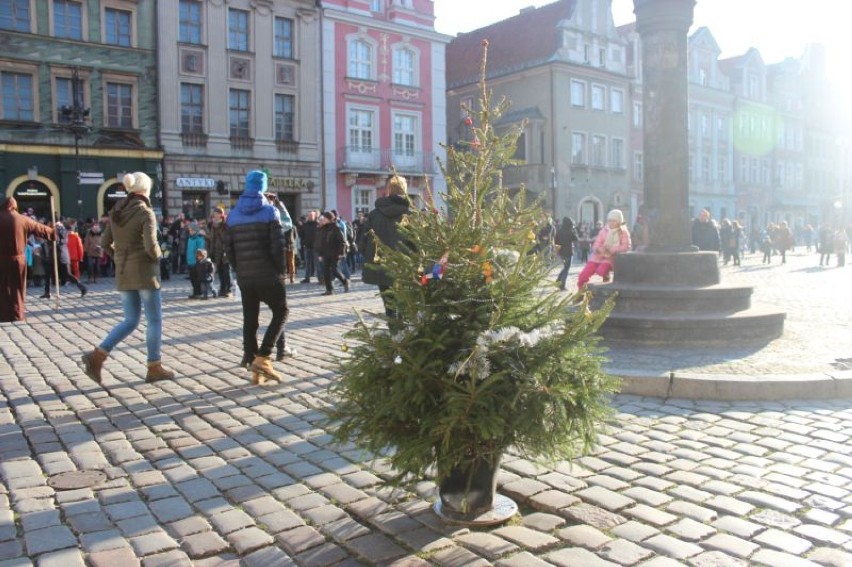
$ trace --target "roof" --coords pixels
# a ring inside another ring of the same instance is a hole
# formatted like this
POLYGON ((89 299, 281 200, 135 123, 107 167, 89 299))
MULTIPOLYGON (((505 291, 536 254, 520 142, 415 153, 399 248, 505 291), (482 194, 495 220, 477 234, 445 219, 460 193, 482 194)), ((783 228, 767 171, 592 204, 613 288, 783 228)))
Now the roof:
POLYGON ((561 35, 557 28, 558 22, 572 17, 577 0, 560 0, 536 9, 525 9, 515 16, 458 36, 446 48, 447 87, 474 82, 479 79, 482 41, 488 39, 488 76, 498 75, 512 69, 521 69, 550 59, 561 46, 561 35))

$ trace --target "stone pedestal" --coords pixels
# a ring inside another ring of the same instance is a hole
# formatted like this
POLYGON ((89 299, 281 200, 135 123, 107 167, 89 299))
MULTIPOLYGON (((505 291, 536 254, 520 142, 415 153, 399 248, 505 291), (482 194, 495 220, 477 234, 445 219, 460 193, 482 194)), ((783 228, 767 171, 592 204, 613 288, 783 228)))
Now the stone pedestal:
POLYGON ((782 335, 785 313, 751 307, 752 288, 721 285, 717 254, 713 252, 696 252, 691 241, 690 213, 688 209, 687 54, 687 32, 692 23, 695 0, 634 0, 636 27, 642 42, 643 72, 643 98, 644 212, 648 218, 650 243, 647 252, 626 254, 616 257, 613 283, 589 286, 596 305, 617 292, 616 307, 600 330, 605 339, 644 343, 715 345, 721 343, 766 342, 782 335))
POLYGON ((633 343, 702 346, 718 346, 726 344, 765 343, 782 336, 785 314, 781 311, 753 306, 751 302, 752 288, 747 286, 730 286, 720 283, 717 254, 710 252, 686 252, 682 253, 630 253, 616 257, 613 282, 609 284, 589 285, 593 295, 592 307, 599 307, 606 299, 617 293, 615 308, 601 329, 602 336, 609 341, 628 341, 633 343))

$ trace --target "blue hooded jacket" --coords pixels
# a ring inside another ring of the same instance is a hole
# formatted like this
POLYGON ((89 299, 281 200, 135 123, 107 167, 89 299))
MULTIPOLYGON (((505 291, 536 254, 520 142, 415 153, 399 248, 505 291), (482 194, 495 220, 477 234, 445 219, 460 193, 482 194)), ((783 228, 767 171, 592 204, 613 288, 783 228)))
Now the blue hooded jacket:
POLYGON ((282 224, 278 209, 265 198, 267 179, 265 172, 255 170, 247 173, 244 192, 228 216, 226 222, 225 244, 227 256, 237 275, 238 283, 241 287, 283 285, 286 270, 285 261, 285 228, 282 224))

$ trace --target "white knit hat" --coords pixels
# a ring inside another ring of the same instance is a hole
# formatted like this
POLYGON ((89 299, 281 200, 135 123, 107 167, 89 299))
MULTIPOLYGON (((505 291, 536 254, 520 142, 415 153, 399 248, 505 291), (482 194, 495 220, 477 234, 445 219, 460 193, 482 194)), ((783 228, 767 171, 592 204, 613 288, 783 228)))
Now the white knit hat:
POLYGON ((152 185, 152 180, 145 172, 135 172, 133 173, 127 173, 123 178, 123 183, 128 192, 137 193, 141 193, 149 198, 152 185))
POLYGON ((618 222, 618 224, 624 224, 624 220, 623 213, 617 209, 613 209, 608 213, 607 220, 614 220, 618 222))

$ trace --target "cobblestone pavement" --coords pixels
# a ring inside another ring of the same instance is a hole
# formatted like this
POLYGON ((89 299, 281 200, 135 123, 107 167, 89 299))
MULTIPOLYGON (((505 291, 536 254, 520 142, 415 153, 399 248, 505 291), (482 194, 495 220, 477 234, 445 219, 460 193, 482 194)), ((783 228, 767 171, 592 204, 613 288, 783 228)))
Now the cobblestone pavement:
MULTIPOLYGON (((374 290, 355 282, 350 293, 323 297, 317 285, 292 285, 288 342, 299 350, 297 357, 278 364, 287 375, 282 384, 255 388, 240 369, 240 315, 238 301, 187 301, 188 281, 175 279, 164 287, 164 361, 181 375, 173 382, 145 384, 144 335, 137 331, 106 362, 103 387, 85 378, 76 360, 116 323, 120 312, 110 281, 96 285, 84 299, 69 294, 58 310, 30 294, 27 324, 0 326, 0 567, 32 565, 66 567, 164 566, 393 565, 609 566, 852 565, 852 400, 809 402, 707 402, 616 396, 616 416, 604 430, 595 452, 572 463, 545 465, 507 454, 500 477, 501 491, 517 500, 522 512, 506 526, 473 530, 443 525, 431 511, 435 485, 424 480, 413 494, 384 487, 387 464, 348 447, 332 446, 321 417, 343 333, 353 323, 353 309, 379 310, 374 290), (47 484, 51 476, 65 471, 103 471, 108 480, 92 488, 56 491, 47 484)), ((780 301, 788 311, 788 340, 821 364, 849 356, 849 302, 844 299, 852 269, 815 269, 816 256, 794 256, 787 266, 724 268, 724 280, 754 281, 764 302, 780 301), (842 345, 835 333, 847 333, 842 345)))

